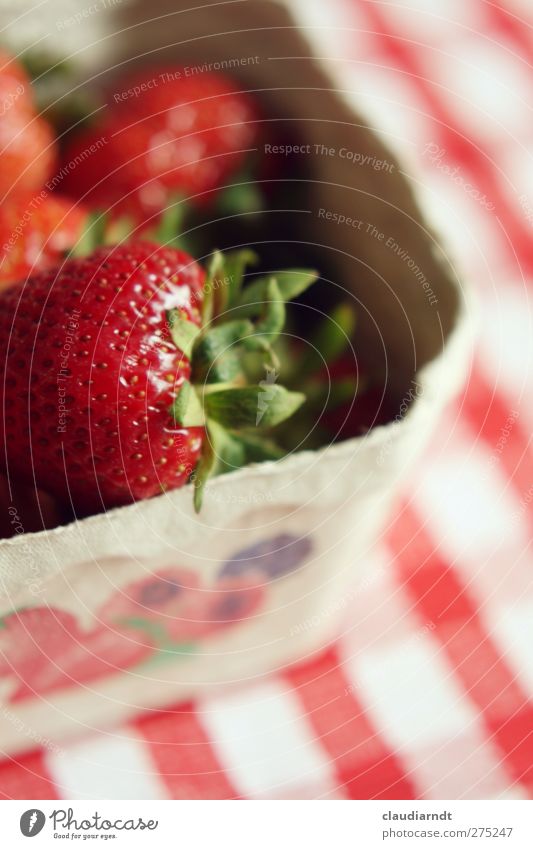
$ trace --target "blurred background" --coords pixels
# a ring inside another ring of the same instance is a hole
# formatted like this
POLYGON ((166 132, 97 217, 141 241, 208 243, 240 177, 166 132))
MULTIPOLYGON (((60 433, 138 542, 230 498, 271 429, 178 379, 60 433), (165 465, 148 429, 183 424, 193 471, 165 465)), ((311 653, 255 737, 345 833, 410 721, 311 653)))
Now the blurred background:
MULTIPOLYGON (((288 5, 335 83, 400 159, 402 171, 439 234, 464 288, 474 331, 465 389, 443 418, 423 460, 404 486, 402 500, 369 563, 371 579, 346 605, 341 639, 312 661, 287 670, 260 685, 151 714, 106 735, 83 737, 65 753, 44 748, 0 763, 0 793, 6 798, 530 798, 533 793, 533 562, 530 543, 533 518, 533 466, 531 440, 533 412, 531 289, 533 280, 533 13, 527 2, 409 0, 405 3, 368 0, 299 0, 288 5)), ((72 16, 73 3, 51 4, 1 3, 4 42, 16 48, 42 37, 47 26, 52 40, 67 39, 70 51, 100 38, 106 27, 104 1, 100 7, 60 35, 55 22, 72 16)))

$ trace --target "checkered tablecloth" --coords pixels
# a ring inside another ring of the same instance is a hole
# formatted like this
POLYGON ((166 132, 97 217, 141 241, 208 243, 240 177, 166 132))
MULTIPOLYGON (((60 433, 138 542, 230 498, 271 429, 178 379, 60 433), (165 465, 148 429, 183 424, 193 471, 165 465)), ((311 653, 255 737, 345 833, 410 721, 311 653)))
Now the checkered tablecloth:
POLYGON ((372 581, 354 598, 344 623, 342 640, 318 657, 256 686, 146 715, 132 724, 81 740, 64 752, 42 750, 0 763, 0 796, 7 798, 174 798, 178 799, 299 798, 531 798, 533 791, 533 561, 529 545, 533 520, 533 467, 530 437, 533 415, 532 367, 533 339, 529 300, 533 279, 533 11, 528 1, 432 0, 330 0, 326 3, 300 1, 295 8, 319 54, 402 160, 404 172, 441 231, 463 277, 470 281, 479 320, 479 338, 471 358, 467 389, 445 416, 426 456, 406 486, 403 499, 372 556, 372 581))

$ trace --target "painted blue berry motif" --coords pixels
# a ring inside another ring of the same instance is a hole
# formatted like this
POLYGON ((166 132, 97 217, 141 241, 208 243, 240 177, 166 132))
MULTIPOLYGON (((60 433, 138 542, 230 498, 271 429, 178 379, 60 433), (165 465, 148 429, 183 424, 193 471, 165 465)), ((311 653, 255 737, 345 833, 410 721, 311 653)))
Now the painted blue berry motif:
POLYGON ((310 536, 297 537, 287 533, 282 533, 236 552, 233 556, 224 563, 220 573, 220 577, 233 577, 240 576, 249 571, 261 571, 271 580, 278 578, 295 570, 309 557, 313 547, 310 536))

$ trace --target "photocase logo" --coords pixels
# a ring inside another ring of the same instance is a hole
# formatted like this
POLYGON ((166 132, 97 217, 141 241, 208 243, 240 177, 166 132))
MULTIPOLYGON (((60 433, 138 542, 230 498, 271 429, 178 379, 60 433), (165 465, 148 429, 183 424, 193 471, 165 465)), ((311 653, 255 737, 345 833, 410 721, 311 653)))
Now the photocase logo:
POLYGON ((40 833, 44 826, 46 821, 45 813, 38 809, 29 809, 23 813, 20 819, 20 829, 23 835, 27 837, 32 837, 40 833))

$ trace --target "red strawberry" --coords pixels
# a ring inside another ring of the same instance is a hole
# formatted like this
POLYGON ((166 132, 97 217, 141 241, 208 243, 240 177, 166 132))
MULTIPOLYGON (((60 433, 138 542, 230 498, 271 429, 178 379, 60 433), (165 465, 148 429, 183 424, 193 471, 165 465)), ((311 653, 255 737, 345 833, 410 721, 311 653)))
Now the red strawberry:
POLYGON ((47 122, 37 116, 21 116, 11 109, 0 122, 0 200, 25 192, 39 190, 52 173, 56 158, 54 133, 47 122))
POLYGON ((204 272, 186 253, 141 242, 125 247, 99 249, 90 257, 67 261, 58 271, 45 271, 31 278, 23 288, 10 288, 0 295, 0 321, 5 359, 5 432, 8 474, 34 482, 84 513, 95 509, 123 504, 184 484, 197 462, 204 429, 176 427, 168 411, 182 381, 190 376, 190 362, 165 336, 167 310, 176 306, 191 322, 198 324, 204 272))
POLYGON ((141 242, 124 246, 101 248, 88 257, 68 260, 57 269, 44 271, 0 293, 0 362, 4 364, 0 383, 4 425, 5 473, 13 479, 32 483, 82 514, 135 501, 184 484, 195 470, 195 506, 199 510, 205 481, 213 473, 281 455, 271 439, 261 439, 261 428, 268 430, 291 415, 304 401, 302 393, 291 393, 276 383, 247 385, 246 358, 239 355, 251 351, 271 362, 276 360, 270 344, 283 329, 284 302, 305 289, 317 275, 300 269, 255 280, 241 292, 244 268, 251 252, 214 254, 204 290, 204 270, 185 252, 141 242), (227 308, 231 320, 222 321, 227 308))
POLYGON ((0 48, 0 115, 2 119, 11 108, 15 109, 19 112, 33 112, 33 101, 30 81, 22 65, 6 52, 0 48))
POLYGON ((10 58, 7 54, 0 53, 0 167, 0 201, 7 197, 40 189, 52 172, 56 159, 55 136, 49 124, 35 113, 29 82, 25 73, 15 60, 10 58))
POLYGON ((60 261, 64 252, 73 247, 83 232, 88 213, 80 205, 76 205, 71 201, 58 195, 40 195, 26 194, 7 201, 0 206, 0 288, 24 278, 30 273, 50 267, 60 261))
POLYGON ((221 74, 209 73, 187 78, 184 70, 164 67, 117 81, 114 102, 105 119, 77 138, 65 152, 65 161, 69 163, 93 148, 87 167, 70 169, 64 185, 69 193, 107 209, 117 203, 121 212, 127 212, 142 220, 162 210, 173 195, 180 194, 192 198, 194 204, 203 204, 243 164, 247 150, 254 147, 257 137, 257 113, 251 98, 234 83, 221 74), (138 97, 130 93, 143 89, 138 97))

